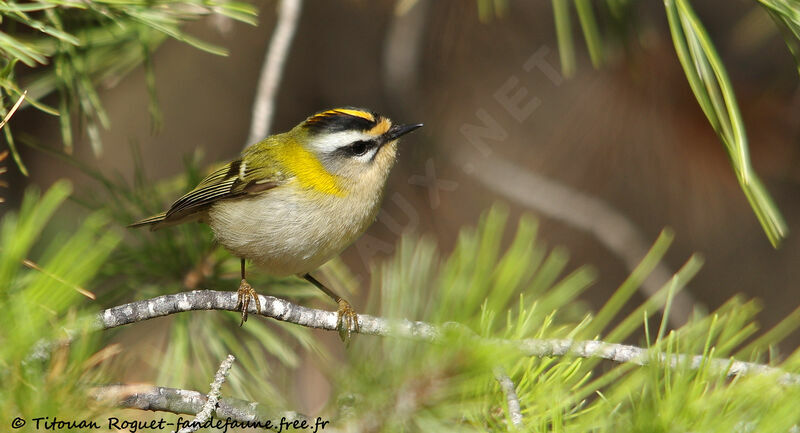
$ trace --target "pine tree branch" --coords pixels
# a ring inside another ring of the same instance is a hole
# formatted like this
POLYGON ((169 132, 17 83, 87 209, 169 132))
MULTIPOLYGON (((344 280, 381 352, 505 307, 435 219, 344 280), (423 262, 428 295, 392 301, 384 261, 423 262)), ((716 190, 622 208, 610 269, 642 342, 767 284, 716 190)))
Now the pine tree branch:
MULTIPOLYGON (((92 390, 92 397, 98 400, 124 408, 144 410, 169 412, 177 414, 196 414, 204 408, 208 401, 208 396, 197 391, 139 384, 125 384, 97 387, 92 390)), ((307 416, 294 412, 269 413, 260 403, 232 398, 220 398, 213 413, 217 419, 230 419, 239 423, 257 422, 263 425, 270 421, 274 424, 276 420, 284 419, 290 422, 296 420, 309 420, 307 416)))
MULTIPOLYGON (((209 290, 196 290, 194 291, 178 293, 130 303, 108 309, 100 313, 97 318, 97 328, 108 329, 181 312, 203 310, 240 311, 236 308, 237 300, 237 293, 209 290)), ((314 309, 294 304, 282 299, 269 296, 259 295, 262 310, 260 315, 278 320, 312 328, 336 331, 338 320, 336 312, 314 309)), ((403 320, 392 321, 364 314, 358 316, 360 333, 372 335, 400 337, 432 341, 440 338, 440 329, 428 323, 403 320)), ((249 315, 259 315, 252 302, 248 311, 249 315)))
POLYGON ((178 433, 193 433, 199 429, 211 416, 219 401, 222 386, 235 359, 233 355, 229 354, 219 367, 213 382, 210 385, 210 389, 207 400, 192 422, 187 426, 179 430, 178 433))
POLYGON ((521 429, 524 427, 520 401, 516 391, 515 385, 502 367, 496 367, 494 374, 497 381, 506 398, 509 416, 511 424, 515 429, 521 429))
POLYGON ((775 375, 779 383, 783 385, 800 385, 800 375, 785 372, 781 369, 762 364, 719 358, 707 358, 701 355, 674 354, 670 355, 662 352, 654 354, 647 349, 635 346, 611 343, 595 340, 577 341, 566 339, 527 339, 518 341, 518 348, 528 356, 543 357, 575 356, 582 358, 600 358, 619 363, 631 363, 644 366, 651 363, 654 356, 659 363, 664 364, 671 368, 685 366, 691 369, 699 369, 707 366, 712 371, 724 372, 729 377, 759 374, 775 375))
MULTIPOLYGON (((639 365, 646 365, 655 360, 672 368, 683 366, 693 369, 708 368, 713 371, 724 372, 728 377, 756 374, 776 375, 778 382, 784 385, 800 385, 800 375, 786 372, 778 368, 762 364, 718 358, 708 358, 698 355, 654 353, 644 348, 595 340, 577 341, 566 339, 532 339, 519 340, 486 339, 487 343, 505 346, 510 350, 517 350, 525 356, 544 357, 574 356, 584 358, 600 358, 619 363, 633 363, 639 365)), ((209 310, 236 311, 237 293, 208 290, 196 290, 138 301, 108 309, 97 315, 96 326, 102 330, 186 311, 209 310)), ((460 324, 447 324, 440 327, 422 321, 392 320, 363 314, 358 316, 359 333, 379 336, 407 338, 432 342, 440 340, 445 329, 464 329, 460 324)), ((300 306, 275 297, 259 295, 263 316, 307 327, 333 331, 337 330, 337 313, 300 306)), ((252 302, 248 314, 258 315, 252 302)))

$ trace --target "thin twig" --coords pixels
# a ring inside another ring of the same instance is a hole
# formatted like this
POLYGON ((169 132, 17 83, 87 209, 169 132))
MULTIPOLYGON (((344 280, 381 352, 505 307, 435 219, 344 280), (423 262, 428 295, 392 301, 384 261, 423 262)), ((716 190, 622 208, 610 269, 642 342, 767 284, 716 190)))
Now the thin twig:
POLYGON ((501 388, 506 398, 509 416, 512 426, 516 429, 521 429, 524 427, 520 401, 516 391, 515 385, 511 379, 506 373, 502 367, 497 367, 494 372, 495 377, 501 388))
POLYGON ((192 433, 196 431, 211 417, 213 412, 217 406, 220 396, 222 384, 225 382, 227 375, 235 359, 236 358, 230 353, 220 365, 213 381, 210 385, 210 389, 207 400, 194 419, 185 427, 179 430, 178 433, 192 433))
MULTIPOLYGON (((622 260, 630 272, 635 268, 648 251, 648 244, 639 230, 627 217, 603 201, 576 190, 568 186, 525 169, 493 154, 478 165, 473 161, 466 162, 476 167, 470 174, 488 188, 506 198, 591 234, 602 244, 622 260)), ((685 287, 684 290, 676 294, 671 307, 672 311, 668 319, 672 326, 679 327, 687 322, 697 303, 685 287)), ((664 264, 658 263, 649 276, 642 282, 641 289, 647 297, 653 296, 659 289, 661 285, 671 277, 672 273, 664 264)))
POLYGON ((96 300, 96 296, 94 293, 87 290, 79 286, 69 282, 65 280, 57 275, 50 272, 42 268, 37 264, 31 260, 27 259, 22 260, 23 265, 29 268, 37 271, 48 277, 53 279, 65 285, 70 287, 82 295, 92 300, 96 300))
MULTIPOLYGON (((121 385, 111 385, 94 388, 91 394, 96 400, 108 402, 109 404, 125 408, 154 411, 161 411, 179 414, 196 414, 204 409, 208 401, 208 397, 199 391, 154 386, 143 384, 125 384, 121 385)), ((218 401, 214 414, 219 419, 228 419, 241 423, 258 423, 263 427, 268 422, 275 423, 276 420, 284 419, 290 422, 297 420, 310 420, 306 416, 293 411, 276 413, 269 413, 260 403, 231 398, 223 398, 218 401)))
POLYGON ((398 0, 395 5, 395 10, 388 24, 384 43, 383 56, 383 72, 385 89, 389 95, 399 101, 412 102, 416 96, 419 88, 418 83, 421 60, 421 52, 426 40, 424 28, 427 21, 428 12, 432 3, 430 0, 398 0))
MULTIPOLYGON (((0 152, 0 162, 4 161, 7 157, 9 155, 9 151, 7 150, 3 150, 5 151, 0 152)), ((9 186, 7 182, 2 180, 0 180, 0 187, 5 188, 9 186)), ((3 174, 7 172, 7 168, 4 166, 0 166, 0 174, 3 174)), ((0 197, 0 203, 6 202, 5 201, 4 197, 0 197)))
POLYGON ((576 341, 567 339, 528 339, 519 341, 517 347, 528 356, 545 357, 573 356, 583 358, 600 358, 620 363, 631 363, 644 366, 650 364, 653 359, 671 368, 686 367, 694 370, 706 367, 711 371, 723 371, 729 377, 759 374, 769 374, 776 375, 778 382, 784 385, 800 385, 800 375, 786 372, 779 368, 757 363, 738 361, 732 359, 708 358, 701 355, 654 353, 647 349, 635 346, 611 343, 595 340, 576 341))
POLYGON ((27 93, 26 89, 20 96, 16 102, 3 119, 0 123, 0 129, 2 129, 11 118, 20 106, 26 97, 27 93))
POLYGON ((275 104, 284 66, 292 40, 295 34, 302 6, 302 0, 281 0, 279 8, 277 22, 261 70, 252 112, 251 127, 245 147, 266 137, 270 130, 275 104))
MULTIPOLYGON (((706 367, 713 371, 724 372, 728 377, 755 374, 769 374, 777 376, 778 382, 785 385, 800 385, 800 375, 787 373, 779 368, 761 364, 718 358, 708 358, 698 355, 654 353, 643 348, 594 340, 586 341, 577 341, 565 339, 531 339, 517 340, 485 339, 484 342, 504 346, 508 349, 518 350, 526 356, 547 357, 574 356, 584 358, 600 358, 620 363, 634 363, 638 365, 648 365, 653 359, 672 368, 684 366, 693 369, 706 367)), ((97 316, 96 327, 107 329, 181 312, 200 310, 214 310, 237 311, 237 293, 206 290, 198 290, 157 297, 106 309, 97 316)), ((366 315, 358 315, 359 332, 363 334, 414 339, 431 342, 441 340, 444 329, 462 329, 462 325, 454 324, 441 327, 420 321, 392 320, 366 315)), ((260 315, 278 320, 312 328, 337 331, 338 315, 334 312, 303 307, 275 297, 259 295, 262 308, 260 315)), ((259 314, 251 302, 248 313, 252 315, 259 314)))

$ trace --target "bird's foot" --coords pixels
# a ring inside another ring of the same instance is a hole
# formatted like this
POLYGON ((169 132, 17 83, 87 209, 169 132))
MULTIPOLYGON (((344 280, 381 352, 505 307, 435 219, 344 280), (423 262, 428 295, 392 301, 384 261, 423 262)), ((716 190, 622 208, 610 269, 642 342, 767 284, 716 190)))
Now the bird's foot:
POLYGON ((343 299, 338 300, 339 307, 337 312, 338 316, 338 320, 337 329, 341 340, 347 344, 349 344, 351 332, 358 332, 360 329, 357 314, 350 304, 350 303, 343 299))
POLYGON ((261 315, 261 304, 257 293, 245 279, 242 279, 237 294, 237 303, 236 308, 237 310, 241 308, 242 314, 240 325, 241 326, 247 321, 248 313, 248 309, 251 296, 255 302, 257 312, 261 315))

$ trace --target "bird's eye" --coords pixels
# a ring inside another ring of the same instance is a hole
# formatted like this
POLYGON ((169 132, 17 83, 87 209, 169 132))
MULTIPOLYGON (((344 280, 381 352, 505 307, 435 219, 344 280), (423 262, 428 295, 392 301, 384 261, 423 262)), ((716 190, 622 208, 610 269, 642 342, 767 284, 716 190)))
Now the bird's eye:
POLYGON ((350 145, 350 151, 351 155, 356 156, 360 156, 364 155, 371 146, 371 142, 367 141, 356 141, 350 145))

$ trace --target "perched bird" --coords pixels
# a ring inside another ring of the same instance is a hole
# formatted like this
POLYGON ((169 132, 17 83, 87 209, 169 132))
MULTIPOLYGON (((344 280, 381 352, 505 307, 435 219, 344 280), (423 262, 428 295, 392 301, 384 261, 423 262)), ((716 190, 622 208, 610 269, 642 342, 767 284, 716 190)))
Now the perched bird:
POLYGON ((174 202, 167 211, 134 223, 129 227, 150 226, 152 230, 189 221, 201 221, 212 228, 219 243, 241 260, 241 281, 238 291, 238 305, 242 311, 242 323, 247 320, 247 311, 251 296, 260 314, 261 308, 258 296, 245 278, 245 260, 250 260, 275 276, 296 275, 309 281, 338 303, 339 332, 343 339, 358 328, 356 313, 349 303, 309 274, 355 241, 374 220, 378 212, 389 173, 396 160, 398 138, 422 126, 422 124, 394 125, 388 118, 367 109, 338 108, 317 113, 287 132, 271 136, 246 148, 239 158, 214 171, 189 192, 174 202))

